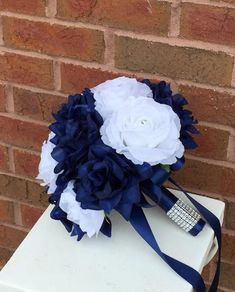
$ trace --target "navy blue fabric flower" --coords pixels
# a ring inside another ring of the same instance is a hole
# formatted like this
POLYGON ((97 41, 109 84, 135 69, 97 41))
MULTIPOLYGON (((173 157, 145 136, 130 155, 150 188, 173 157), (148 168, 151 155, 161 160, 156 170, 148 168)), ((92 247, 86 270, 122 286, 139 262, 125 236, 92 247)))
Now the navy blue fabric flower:
POLYGON ((59 111, 54 116, 56 122, 49 126, 50 130, 55 133, 55 137, 51 139, 51 142, 56 145, 52 153, 52 156, 58 163, 54 170, 56 173, 60 173, 57 180, 58 188, 54 195, 54 197, 58 196, 66 186, 68 182, 76 177, 76 172, 79 165, 88 159, 89 146, 95 143, 100 137, 99 130, 103 122, 103 120, 99 113, 95 110, 93 94, 87 89, 81 94, 74 95, 68 97, 68 103, 63 105, 59 111))
POLYGON ((104 145, 102 141, 99 141, 99 143, 92 145, 89 150, 88 159, 86 162, 78 167, 78 175, 75 181, 75 186, 74 190, 77 196, 76 197, 77 201, 81 202, 82 208, 87 209, 104 210, 107 214, 113 209, 120 211, 125 218, 128 219, 132 209, 133 204, 140 204, 143 200, 140 190, 140 182, 145 179, 151 177, 152 173, 152 169, 150 165, 146 164, 137 166, 130 161, 129 161, 122 155, 117 154, 111 147, 104 145))
POLYGON ((192 115, 192 112, 183 107, 188 104, 187 100, 180 94, 173 95, 169 84, 164 81, 160 81, 159 83, 153 83, 146 79, 142 81, 142 82, 149 86, 153 93, 153 98, 156 102, 167 105, 171 106, 174 111, 178 116, 181 122, 181 126, 180 139, 186 149, 193 149, 198 146, 190 134, 197 134, 198 132, 194 125, 198 123, 197 122, 192 115))

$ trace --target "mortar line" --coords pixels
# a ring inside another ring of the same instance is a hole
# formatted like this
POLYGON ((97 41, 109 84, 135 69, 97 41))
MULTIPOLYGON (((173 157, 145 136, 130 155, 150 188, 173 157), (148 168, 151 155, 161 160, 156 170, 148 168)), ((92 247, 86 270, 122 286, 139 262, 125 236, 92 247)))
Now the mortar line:
POLYGON ((9 146, 8 147, 8 152, 9 164, 9 168, 12 173, 15 173, 15 168, 14 155, 13 150, 11 145, 9 146))
POLYGON ((181 8, 181 0, 177 0, 171 4, 171 11, 170 24, 168 36, 171 37, 178 37, 180 33, 180 26, 181 8))
POLYGON ((186 154, 185 157, 192 160, 197 161, 198 161, 212 165, 217 166, 229 168, 233 170, 235 170, 235 164, 227 161, 215 160, 210 159, 201 157, 197 157, 190 154, 186 154))
POLYGON ((46 16, 50 18, 54 18, 56 16, 57 10, 57 0, 47 0, 46 12, 46 16))
POLYGON ((203 121, 199 121, 199 125, 208 127, 213 128, 215 128, 221 130, 230 132, 231 136, 232 135, 234 134, 235 136, 235 129, 233 127, 219 124, 215 123, 213 123, 205 121, 201 120, 203 121))
POLYGON ((54 83, 54 87, 56 91, 60 91, 61 89, 61 67, 60 60, 59 62, 56 58, 56 60, 53 60, 53 73, 54 83))
POLYGON ((227 157, 228 161, 234 162, 235 164, 235 135, 230 135, 228 144, 227 153, 227 157))
POLYGON ((5 89, 6 97, 6 108, 8 113, 14 113, 14 103, 13 90, 12 86, 8 84, 8 86, 7 84, 5 89))
POLYGON ((104 63, 107 65, 114 67, 114 59, 115 51, 114 38, 114 34, 112 29, 109 29, 105 30, 104 34, 105 48, 104 63))
MULTIPOLYGON (((235 8, 235 4, 233 4, 226 2, 222 1, 220 2, 216 1, 204 0, 182 0, 183 3, 198 4, 207 5, 207 6, 223 8, 235 8)), ((157 0, 160 2, 166 2, 173 3, 176 1, 174 0, 157 0)))
POLYGON ((58 91, 48 90, 41 88, 25 85, 16 83, 9 81, 4 81, 0 80, 0 84, 3 85, 10 85, 14 88, 15 87, 21 89, 32 91, 36 93, 41 93, 51 95, 58 95, 62 97, 67 97, 67 95, 62 93, 63 92, 58 91))
POLYGON ((3 32, 2 18, 0 15, 0 45, 4 45, 3 32))
POLYGON ((12 119, 16 119, 20 121, 33 123, 34 124, 42 126, 46 126, 47 127, 50 123, 45 121, 37 120, 35 120, 29 117, 25 116, 18 115, 16 114, 0 112, 0 117, 4 117, 12 119))
POLYGON ((14 212, 15 224, 21 226, 23 225, 22 219, 22 215, 21 211, 20 204, 19 202, 14 202, 14 212))

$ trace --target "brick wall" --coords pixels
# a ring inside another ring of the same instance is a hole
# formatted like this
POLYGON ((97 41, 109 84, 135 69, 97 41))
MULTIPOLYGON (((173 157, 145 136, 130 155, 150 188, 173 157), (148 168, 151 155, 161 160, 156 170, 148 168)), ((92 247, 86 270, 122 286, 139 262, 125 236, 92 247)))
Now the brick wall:
MULTIPOLYGON (((182 93, 190 100, 190 106, 199 120, 201 134, 197 139, 200 144, 199 150, 187 152, 186 168, 177 174, 178 181, 188 190, 220 199, 226 202, 226 211, 223 232, 223 258, 221 280, 221 291, 235 291, 235 135, 235 71, 234 67, 235 45, 235 0, 169 0, 165 1, 149 0, 28 0, 0 0, 0 188, 0 267, 4 264, 25 236, 47 205, 47 196, 35 180, 41 143, 47 136, 47 126, 51 119, 50 113, 65 99, 67 94, 79 91, 83 88, 93 86, 107 79, 122 75, 150 78, 156 80, 164 79, 171 83, 174 90, 182 93)), ((208 284, 213 274, 214 264, 212 263, 204 271, 208 284)))

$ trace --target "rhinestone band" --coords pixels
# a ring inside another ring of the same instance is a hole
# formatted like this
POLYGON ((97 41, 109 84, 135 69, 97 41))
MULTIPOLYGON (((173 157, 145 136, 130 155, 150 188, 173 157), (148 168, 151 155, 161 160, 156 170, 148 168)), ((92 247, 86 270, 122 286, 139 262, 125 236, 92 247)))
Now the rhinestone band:
POLYGON ((195 210, 181 200, 179 198, 176 203, 174 205, 167 213, 168 216, 180 227, 187 232, 188 232, 197 224, 201 217, 195 210))

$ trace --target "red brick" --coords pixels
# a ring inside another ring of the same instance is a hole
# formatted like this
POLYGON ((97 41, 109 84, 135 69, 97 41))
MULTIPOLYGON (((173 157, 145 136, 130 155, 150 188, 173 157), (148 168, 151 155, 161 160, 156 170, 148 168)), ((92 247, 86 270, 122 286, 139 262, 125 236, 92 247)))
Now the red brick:
POLYGON ((8 154, 8 150, 6 146, 0 145, 0 170, 7 171, 9 170, 9 165, 8 154))
POLYGON ((45 188, 34 182, 28 181, 27 184, 27 202, 36 206, 42 207, 44 208, 48 206, 48 195, 45 191, 45 188))
POLYGON ((37 221, 42 214, 43 212, 43 210, 35 207, 33 207, 26 205, 21 205, 21 210, 22 222, 23 226, 30 228, 34 227, 33 226, 37 221))
POLYGON ((23 240, 27 234, 26 232, 20 229, 15 228, 7 226, 1 225, 0 226, 0 245, 3 247, 10 248, 14 249, 18 247, 19 245, 23 240))
POLYGON ((14 207, 13 202, 6 200, 0 200, 0 221, 3 222, 10 223, 14 223, 14 207))
POLYGON ((94 61, 102 63, 104 54, 104 39, 103 32, 96 30, 85 28, 78 28, 65 26, 54 24, 52 25, 47 23, 31 21, 23 19, 4 17, 3 20, 3 36, 5 45, 10 47, 31 50, 57 56, 62 56, 76 58, 85 61, 94 61))
POLYGON ((45 15, 45 12, 46 0, 35 0, 31 1, 27 0, 0 0, 0 10, 14 12, 18 13, 22 13, 41 16, 45 15))
POLYGON ((11 118, 4 116, 0 116, 0 140, 6 143, 12 144, 12 145, 29 149, 36 150, 40 150, 43 141, 47 138, 48 134, 48 130, 46 126, 20 120, 11 118))
POLYGON ((203 276, 204 281, 209 281, 210 277, 210 274, 211 264, 207 264, 203 269, 202 274, 202 278, 203 276))
POLYGON ((4 174, 0 174, 0 196, 2 196, 14 199, 19 201, 22 202, 34 205, 39 207, 43 207, 43 208, 48 206, 48 196, 45 191, 45 189, 38 184, 38 183, 19 178, 12 176, 11 176, 4 174))
POLYGON ((230 126, 235 127, 235 95, 230 94, 226 92, 220 92, 215 90, 202 88, 193 86, 181 85, 179 87, 179 91, 185 96, 189 103, 189 109, 193 111, 194 116, 199 120, 212 122, 226 125, 230 126))
POLYGON ((6 264, 12 255, 13 254, 13 250, 11 250, 7 248, 0 247, 0 269, 6 264))
POLYGON ((66 14, 69 18, 69 19, 79 17, 89 16, 91 14, 92 10, 97 4, 97 0, 87 0, 61 1, 60 0, 56 3, 58 3, 58 15, 64 15, 66 18, 66 14))
POLYGON ((213 2, 213 1, 218 2, 224 3, 223 2, 225 3, 234 4, 235 4, 235 0, 209 0, 213 2))
POLYGON ((231 289, 235 289, 235 266, 227 263, 221 263, 221 268, 220 283, 219 281, 220 286, 226 288, 231 289))
POLYGON ((171 11, 170 8, 170 3, 151 0, 147 1, 137 0, 121 0, 117 1, 113 0, 58 0, 58 12, 57 17, 70 20, 77 20, 94 24, 99 24, 115 28, 153 34, 162 35, 167 35, 169 27, 171 11))
POLYGON ((180 35, 185 38, 201 40, 203 41, 223 44, 227 44, 233 46, 235 45, 235 9, 230 8, 226 7, 215 7, 207 5, 194 4, 190 3, 183 3, 182 7, 181 22, 181 31, 180 35))
POLYGON ((229 141, 230 132, 210 127, 202 126, 197 125, 197 127, 200 132, 200 134, 196 135, 193 136, 199 147, 189 152, 195 156, 197 156, 214 159, 215 160, 226 160, 227 156, 228 141, 229 141))
POLYGON ((156 73, 174 78, 192 80, 197 82, 230 87, 233 67, 233 57, 223 52, 217 52, 204 49, 189 47, 183 47, 171 45, 164 43, 135 39, 130 37, 116 36, 115 41, 115 63, 116 67, 133 71, 139 71, 156 74, 156 73))
POLYGON ((54 84, 53 83, 53 68, 52 61, 48 60, 31 57, 9 53, 3 53, 0 57, 0 65, 1 69, 0 74, 0 79, 6 81, 10 81, 27 85, 36 86, 48 89, 53 89, 54 84))
POLYGON ((3 174, 0 174, 0 196, 8 197, 13 199, 22 200, 26 200, 27 198, 27 189, 26 182, 25 180, 3 174))
POLYGON ((6 112, 6 97, 5 90, 5 86, 0 84, 0 112, 6 112))
POLYGON ((19 88, 13 88, 14 102, 14 106, 15 112, 19 115, 26 116, 36 120, 41 120, 50 122, 53 120, 52 113, 57 111, 62 103, 66 102, 67 98, 60 96, 36 92, 32 92, 32 91, 19 88))
POLYGON ((222 237, 222 258, 228 262, 235 264, 235 236, 231 234, 225 233, 224 233, 222 237))
POLYGON ((89 87, 87 88, 93 87, 98 84, 105 81, 106 80, 115 78, 121 75, 113 72, 107 71, 103 71, 99 69, 91 68, 87 68, 70 64, 64 64, 64 62, 61 66, 62 91, 69 93, 81 92, 85 87, 89 87))
POLYGON ((235 197, 235 179, 234 181, 235 173, 235 169, 223 166, 215 165, 200 161, 191 159, 186 159, 185 165, 183 169, 179 171, 174 173, 174 177, 176 178, 176 181, 186 188, 190 190, 195 190, 203 195, 205 191, 208 192, 222 195, 226 197, 235 197))
POLYGON ((228 202, 227 205, 225 216, 225 224, 227 228, 235 230, 235 203, 233 202, 228 202))
POLYGON ((40 156, 36 154, 21 150, 15 149, 14 148, 14 153, 15 169, 16 173, 21 175, 35 178, 37 176, 38 172, 38 166, 40 158, 40 156))

